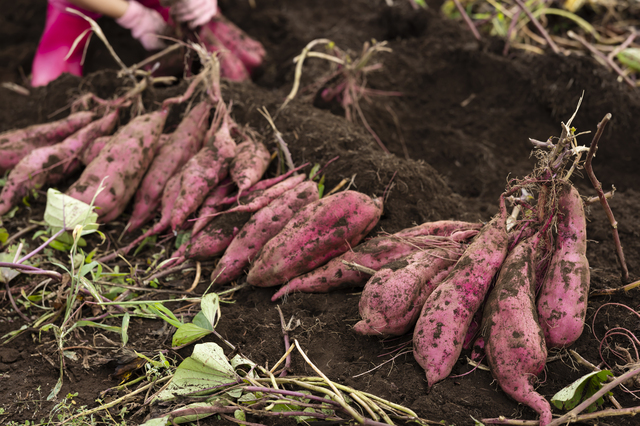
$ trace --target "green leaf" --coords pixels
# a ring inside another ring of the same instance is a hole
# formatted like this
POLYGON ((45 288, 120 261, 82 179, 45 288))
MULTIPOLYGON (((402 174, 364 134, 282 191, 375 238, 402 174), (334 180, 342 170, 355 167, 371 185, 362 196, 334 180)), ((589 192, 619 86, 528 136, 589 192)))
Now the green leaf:
POLYGON ((167 401, 172 400, 182 395, 191 394, 202 394, 211 393, 208 389, 228 383, 235 382, 237 377, 233 369, 220 346, 212 342, 195 345, 192 355, 184 360, 178 367, 169 385, 158 394, 156 398, 162 401, 167 401))
POLYGON ((627 48, 623 50, 616 56, 619 61, 626 66, 636 71, 640 71, 640 48, 627 48))
MULTIPOLYGON (((0 245, 4 245, 5 244, 9 237, 9 233, 8 232, 5 228, 0 228, 0 245)), ((1 221, 0 223, 1 225, 1 221)))
POLYGON ((183 243, 187 243, 189 240, 191 235, 191 231, 186 231, 188 232, 179 232, 177 236, 176 235, 175 245, 175 249, 179 249, 180 247, 183 243))
MULTIPOLYGON (((244 411, 242 410, 235 410, 234 413, 234 418, 240 421, 240 422, 245 421, 246 421, 246 415, 244 411)), ((242 425, 243 425, 243 423, 239 423, 242 425)))
POLYGON ((219 296, 215 293, 209 293, 202 297, 201 302, 201 309, 205 316, 208 320, 213 328, 215 328, 221 316, 220 307, 219 296))
POLYGON ((154 244, 157 240, 157 235, 152 235, 154 236, 147 237, 144 239, 136 249, 133 254, 134 257, 138 255, 146 245, 150 245, 154 244))
POLYGON ((167 424, 171 424, 169 422, 169 414, 167 414, 167 415, 149 420, 139 426, 167 426, 167 424))
POLYGON ((172 345, 174 348, 186 345, 198 340, 207 335, 211 333, 211 330, 206 329, 192 323, 187 323, 179 326, 173 336, 172 341, 172 345))
POLYGON ((210 321, 205 316, 203 311, 199 311, 195 316, 192 321, 192 323, 204 329, 211 331, 213 331, 213 327, 210 321))
POLYGON ((128 328, 130 319, 130 315, 127 311, 127 313, 125 313, 122 320, 121 333, 123 346, 127 346, 126 345, 128 341, 128 328))
POLYGON ((52 229, 54 233, 63 228, 67 230, 73 230, 79 225, 83 225, 82 230, 80 235, 86 235, 96 231, 98 228, 97 220, 99 215, 94 212, 91 206, 83 202, 66 195, 50 187, 47 193, 47 203, 44 216, 44 220, 52 229))
MULTIPOLYGON (((602 383, 608 379, 606 377, 613 376, 612 372, 608 370, 601 370, 603 371, 594 372, 587 374, 561 390, 552 397, 551 402, 559 409, 570 410, 576 407, 582 401, 592 396, 602 387, 602 383)), ((604 400, 602 397, 588 408, 589 413, 595 411, 597 407, 603 404, 604 400)))
MULTIPOLYGON (((11 268, 3 267, 0 270, 0 283, 8 283, 13 279, 21 273, 17 270, 11 268)), ((0 253, 0 262, 13 263, 16 256, 18 245, 12 245, 7 252, 0 253)), ((23 262, 23 264, 28 265, 28 262, 23 262)))

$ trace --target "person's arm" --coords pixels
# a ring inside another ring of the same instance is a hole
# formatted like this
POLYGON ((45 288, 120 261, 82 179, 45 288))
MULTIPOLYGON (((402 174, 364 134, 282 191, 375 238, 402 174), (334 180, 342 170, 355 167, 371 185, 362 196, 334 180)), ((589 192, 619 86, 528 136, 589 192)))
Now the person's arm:
POLYGON ((116 19, 121 18, 127 10, 129 6, 129 2, 125 0, 66 0, 70 3, 80 8, 116 19))

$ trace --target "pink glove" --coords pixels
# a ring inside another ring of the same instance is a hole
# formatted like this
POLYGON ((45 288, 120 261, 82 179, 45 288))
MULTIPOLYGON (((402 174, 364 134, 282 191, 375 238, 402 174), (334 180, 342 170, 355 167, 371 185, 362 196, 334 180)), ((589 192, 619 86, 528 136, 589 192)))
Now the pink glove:
POLYGON ((145 7, 135 1, 130 1, 127 9, 124 15, 115 21, 124 28, 130 29, 133 37, 140 41, 143 46, 146 50, 155 50, 163 48, 166 44, 156 36, 164 34, 170 29, 160 14, 156 11, 145 7))
POLYGON ((172 9, 178 22, 188 23, 189 28, 194 29, 210 21, 212 17, 216 15, 217 11, 217 0, 179 0, 172 9))

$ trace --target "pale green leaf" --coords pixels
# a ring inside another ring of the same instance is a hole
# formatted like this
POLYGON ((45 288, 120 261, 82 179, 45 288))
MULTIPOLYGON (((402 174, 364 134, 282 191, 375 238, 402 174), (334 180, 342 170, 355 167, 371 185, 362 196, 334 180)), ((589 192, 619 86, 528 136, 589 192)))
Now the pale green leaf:
POLYGON ((166 426, 171 423, 169 423, 169 416, 167 413, 167 415, 160 417, 151 419, 147 421, 141 425, 139 426, 166 426))
POLYGON ((211 388, 234 382, 238 379, 233 369, 220 346, 212 342, 195 345, 192 355, 184 360, 178 367, 169 385, 162 391, 158 394, 157 399, 164 401, 172 400, 179 396, 189 394, 202 394, 209 393, 211 388))
POLYGON ((640 71, 640 48, 626 48, 619 53, 616 57, 621 63, 630 68, 636 71, 640 71))
POLYGON ((215 293, 209 293, 202 297, 201 302, 201 309, 213 328, 215 328, 221 316, 220 307, 219 296, 215 293))
MULTIPOLYGON (((581 401, 590 397, 602 387, 602 383, 608 379, 606 378, 613 375, 608 369, 590 373, 580 378, 568 386, 561 390, 552 397, 551 401, 557 408, 561 409, 570 410, 576 407, 581 401)), ((601 398, 589 407, 588 411, 593 411, 605 401, 601 398)))
POLYGON ((211 330, 206 329, 192 323, 187 323, 179 326, 177 330, 173 335, 172 344, 173 347, 180 347, 194 342, 211 333, 211 330))
POLYGON ((125 313, 122 320, 121 333, 123 346, 127 346, 126 345, 128 341, 128 330, 130 319, 130 315, 127 311, 127 313, 125 313))
POLYGON ((79 225, 83 225, 81 235, 85 235, 94 232, 98 229, 97 221, 98 217, 97 213, 93 212, 91 206, 83 202, 66 195, 50 187, 47 193, 47 203, 44 215, 45 222, 52 228, 54 233, 63 228, 72 231, 79 225))

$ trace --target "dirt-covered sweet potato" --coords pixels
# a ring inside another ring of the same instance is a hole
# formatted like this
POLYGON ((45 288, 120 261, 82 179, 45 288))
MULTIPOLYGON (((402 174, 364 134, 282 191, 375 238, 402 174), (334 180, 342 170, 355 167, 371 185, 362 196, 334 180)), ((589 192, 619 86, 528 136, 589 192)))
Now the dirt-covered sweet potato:
POLYGON ((382 213, 382 200, 352 190, 348 190, 321 199, 302 208, 277 235, 267 242, 257 257, 248 274, 246 281, 255 286, 266 287, 279 285, 296 276, 314 269, 359 243, 377 223, 382 213))
POLYGON ((96 196, 95 203, 100 220, 105 223, 114 219, 120 215, 134 194, 144 174, 152 161, 155 149, 167 117, 167 110, 161 110, 139 116, 133 119, 126 125, 120 128, 98 155, 86 168, 80 177, 67 191, 67 195, 89 204, 92 200, 101 182, 107 177, 104 182, 105 189, 96 196))
POLYGON ((325 293, 341 287, 354 286, 363 286, 371 276, 362 272, 346 266, 343 261, 354 263, 377 271, 384 265, 395 261, 419 250, 437 246, 444 241, 438 237, 446 237, 455 232, 463 232, 454 241, 462 241, 477 234, 478 225, 465 222, 440 221, 427 223, 401 231, 392 235, 385 235, 369 239, 322 266, 291 280, 281 287, 270 300, 274 301, 292 292, 325 293))
POLYGON ((470 323, 475 313, 481 306, 494 276, 500 267, 506 256, 508 247, 508 239, 506 229, 507 212, 503 197, 501 198, 499 215, 485 225, 466 250, 451 272, 426 301, 416 324, 413 337, 414 357, 425 371, 429 389, 436 383, 449 375, 459 356, 470 323))
POLYGON ((79 168, 80 164, 78 154, 94 139, 112 132, 117 121, 118 111, 113 111, 100 119, 88 124, 56 145, 44 146, 33 150, 23 158, 10 172, 0 195, 0 215, 4 215, 34 188, 39 188, 46 184, 52 185, 60 181, 66 176, 79 168))
POLYGON ((547 353, 544 336, 538 322, 535 303, 535 253, 541 234, 537 234, 518 243, 505 260, 495 285, 487 300, 484 310, 482 328, 487 359, 492 374, 504 391, 517 401, 534 409, 540 416, 540 425, 544 426, 552 420, 552 416, 550 406, 546 399, 536 392, 533 385, 537 376, 544 369, 547 353))
POLYGON ((184 117, 176 129, 160 147, 141 183, 135 195, 131 217, 128 226, 128 232, 133 231, 154 217, 157 209, 160 205, 164 188, 169 179, 180 170, 182 166, 202 148, 203 140, 208 126, 207 121, 211 107, 209 103, 204 101, 193 107, 184 117))
POLYGON ((231 135, 231 130, 235 125, 229 114, 224 102, 219 102, 216 111, 216 116, 205 138, 205 143, 201 150, 186 163, 185 163, 180 172, 180 189, 177 197, 173 202, 170 221, 172 230, 176 230, 183 225, 189 215, 196 211, 213 188, 227 176, 230 161, 235 156, 236 144, 231 135), (218 120, 222 121, 220 126, 216 131, 218 120))
POLYGON ((557 235, 555 249, 549 267, 538 296, 537 307, 540 324, 544 333, 548 348, 566 347, 574 343, 580 336, 583 330, 587 307, 590 278, 589 264, 586 255, 586 220, 582 201, 576 188, 568 184, 560 194, 558 202, 558 212, 557 235))
POLYGON ((449 268, 454 265, 462 253, 463 249, 461 245, 447 250, 443 248, 420 251, 408 256, 404 259, 387 265, 371 277, 365 286, 359 302, 359 311, 362 318, 354 327, 355 332, 366 335, 402 335, 408 332, 415 323, 424 303, 428 297, 445 277, 449 268), (392 269, 392 274, 385 273, 387 269, 392 269))
POLYGON ((253 185, 257 183, 265 172, 270 162, 270 154, 266 146, 261 142, 248 138, 236 146, 237 147, 234 158, 230 164, 229 174, 238 187, 241 192, 247 190, 253 185))
POLYGON ((308 180, 281 194, 269 204, 254 213, 250 220, 245 224, 227 248, 212 274, 212 280, 216 278, 216 284, 225 284, 238 278, 264 245, 286 225, 296 212, 306 205, 319 199, 318 185, 314 182, 308 180))
POLYGON ((11 169, 18 164, 19 161, 33 150, 40 147, 56 144, 74 133, 91 122, 95 115, 93 112, 85 111, 74 113, 63 119, 48 123, 35 125, 20 129, 8 131, 0 134, 0 175, 11 169))

